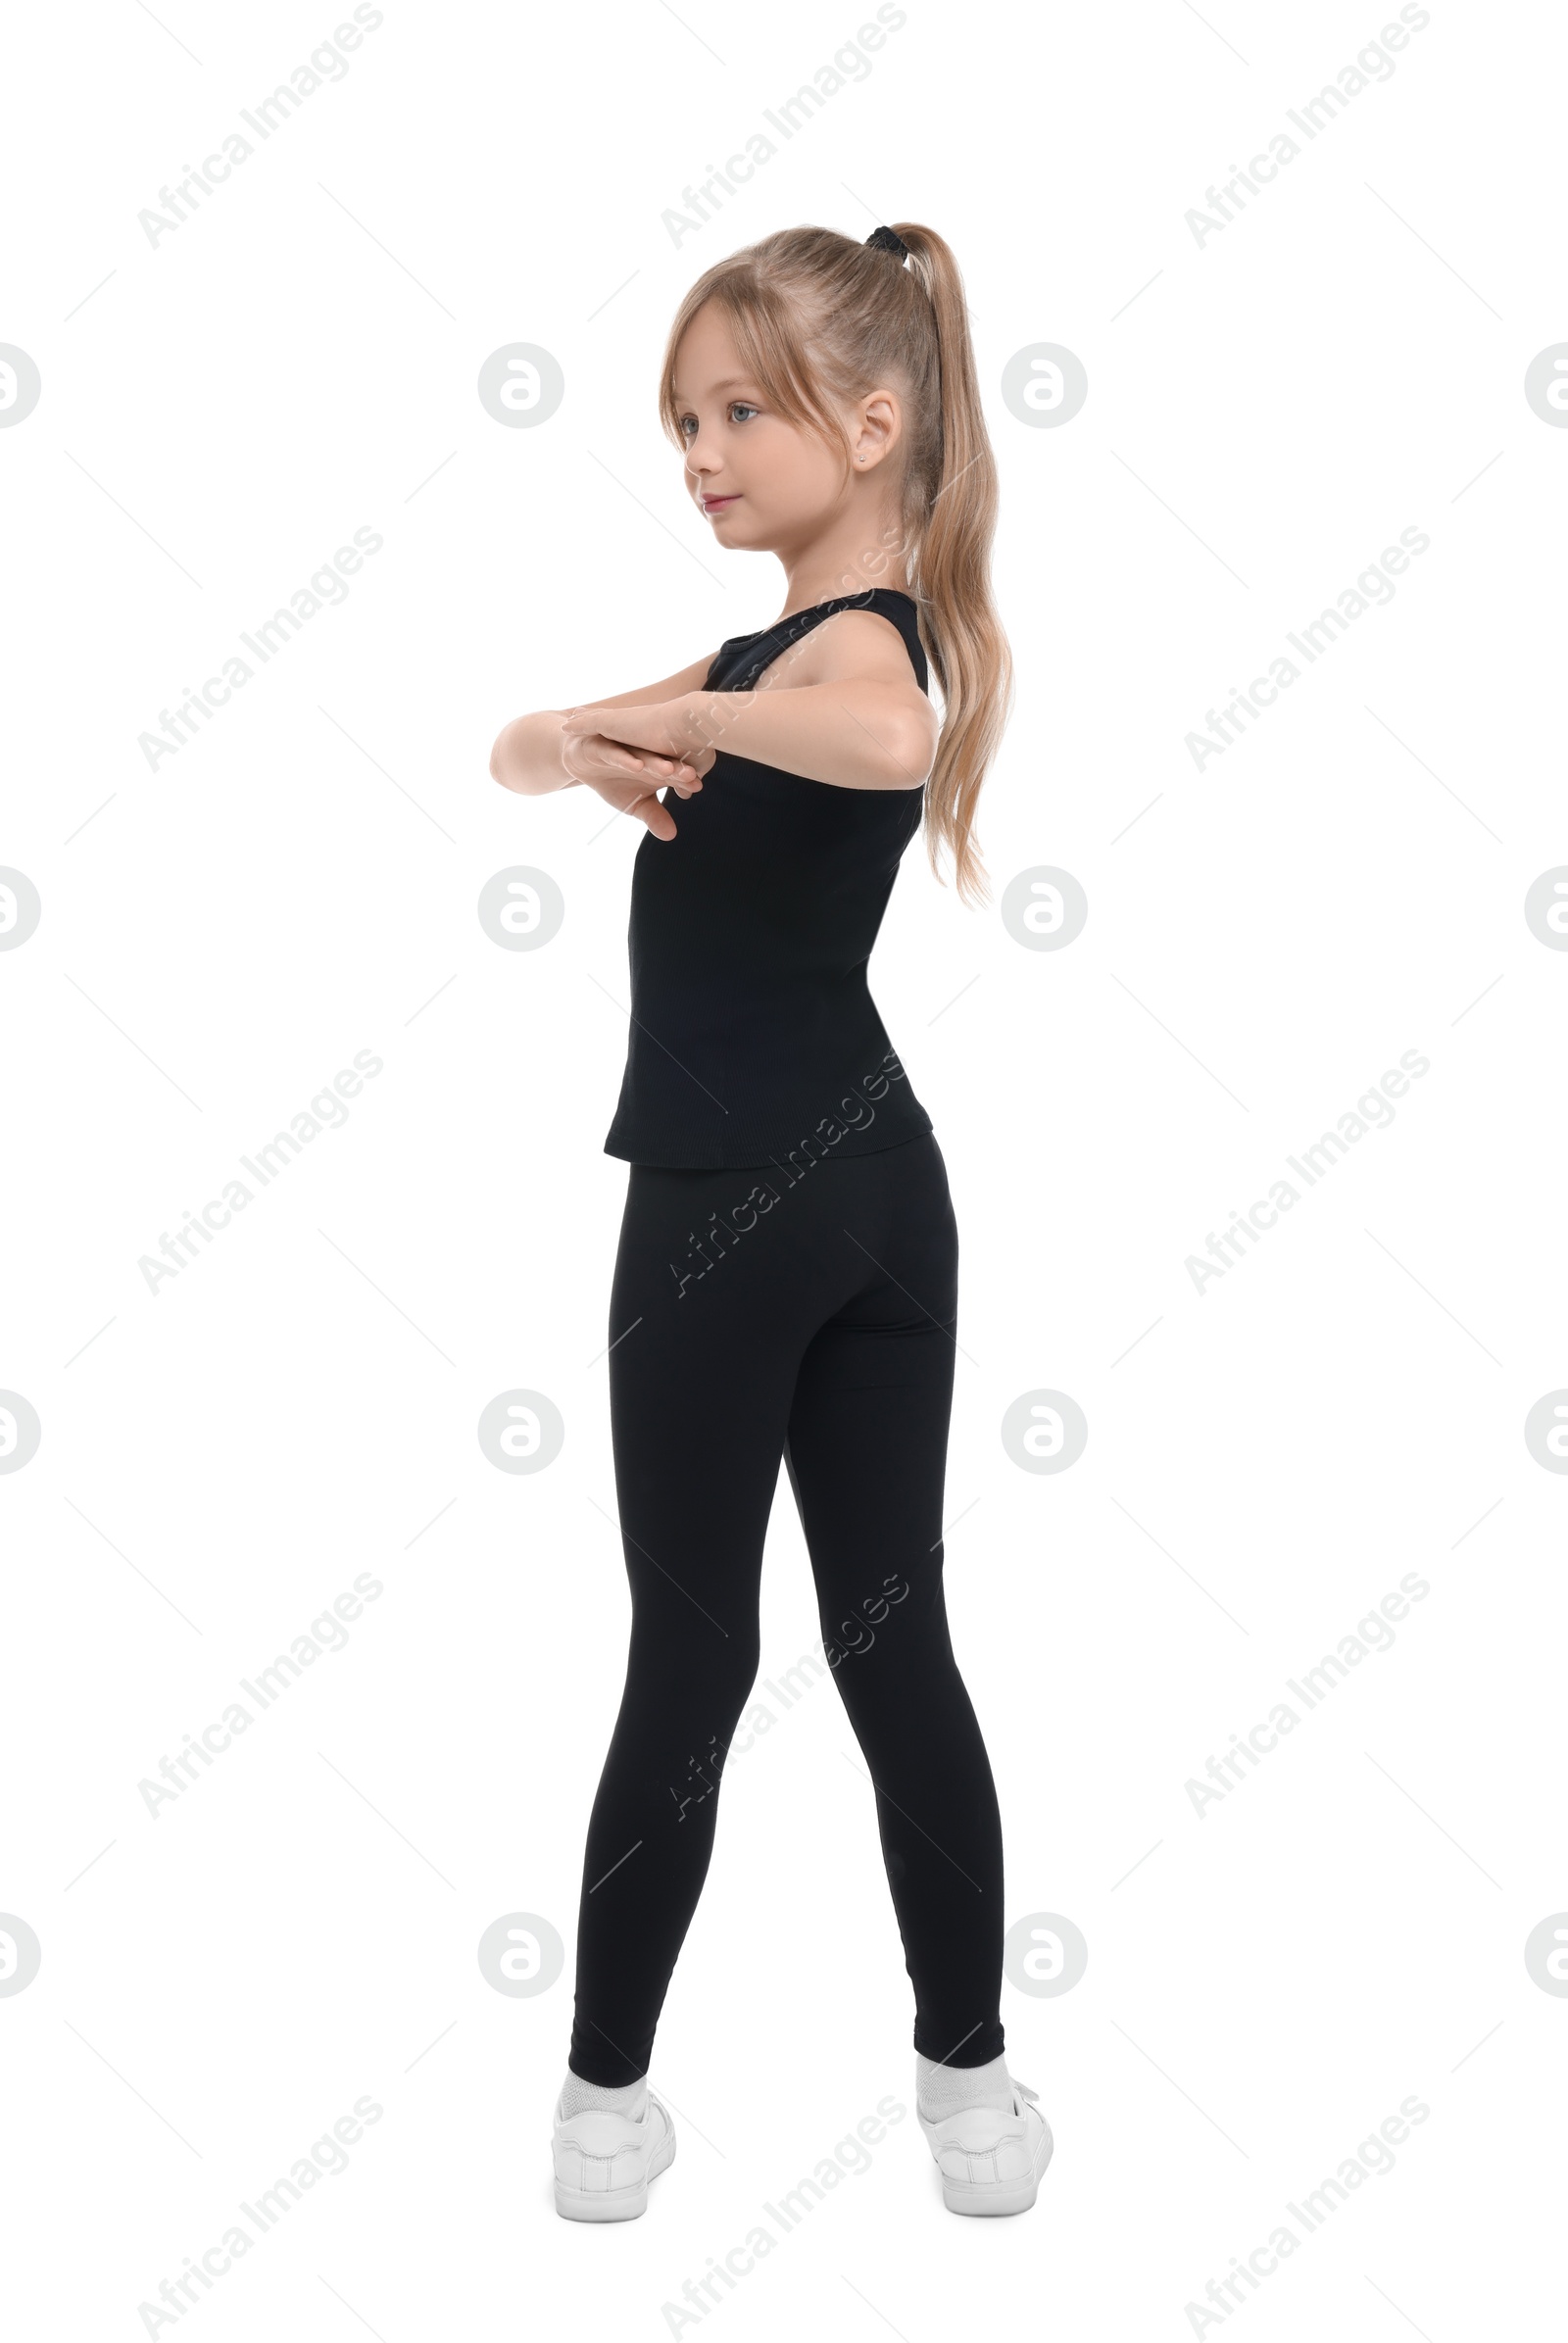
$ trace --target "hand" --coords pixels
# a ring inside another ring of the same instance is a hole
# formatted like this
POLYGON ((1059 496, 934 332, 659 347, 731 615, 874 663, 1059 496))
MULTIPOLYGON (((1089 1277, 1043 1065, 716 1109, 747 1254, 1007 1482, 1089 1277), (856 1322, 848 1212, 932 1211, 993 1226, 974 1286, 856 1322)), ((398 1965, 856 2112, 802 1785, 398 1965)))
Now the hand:
POLYGON ((693 750, 683 755, 668 712, 657 708, 627 708, 591 706, 567 710, 562 728, 561 763, 572 779, 595 790, 607 803, 641 819, 653 835, 667 843, 678 835, 673 817, 659 801, 658 792, 668 785, 684 800, 702 787, 702 774, 712 765, 711 750, 693 750))
POLYGON ((648 757, 670 759, 689 768, 699 778, 709 773, 714 758, 712 719, 693 700, 702 696, 690 696, 665 702, 609 708, 584 708, 571 712, 586 722, 597 715, 606 734, 620 745, 648 757))

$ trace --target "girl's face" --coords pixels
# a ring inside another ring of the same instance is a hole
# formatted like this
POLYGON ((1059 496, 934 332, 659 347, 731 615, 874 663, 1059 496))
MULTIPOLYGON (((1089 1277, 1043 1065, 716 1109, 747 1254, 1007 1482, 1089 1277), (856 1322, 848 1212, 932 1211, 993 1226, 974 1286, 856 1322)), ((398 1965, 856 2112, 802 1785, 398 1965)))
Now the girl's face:
POLYGON ((857 495, 889 481, 882 460, 898 436, 897 399, 879 393, 847 417, 855 459, 848 480, 840 454, 770 408, 759 384, 748 375, 722 311, 710 301, 699 310, 677 347, 673 383, 684 443, 687 485, 720 544, 730 549, 777 552, 812 540, 842 515, 857 495))

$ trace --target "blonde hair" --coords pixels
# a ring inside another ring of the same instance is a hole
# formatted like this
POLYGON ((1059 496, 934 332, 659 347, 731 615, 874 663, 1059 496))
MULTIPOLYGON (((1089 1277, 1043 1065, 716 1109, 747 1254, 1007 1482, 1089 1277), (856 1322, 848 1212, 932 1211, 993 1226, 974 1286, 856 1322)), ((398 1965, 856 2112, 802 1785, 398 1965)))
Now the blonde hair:
MULTIPOLYGON (((985 900, 990 891, 972 833, 980 788, 997 754, 1011 703, 1013 662, 992 598, 989 571, 998 502, 996 465, 982 411, 961 277, 948 243, 924 225, 900 221, 894 230, 909 252, 906 268, 890 251, 812 225, 780 231, 716 263, 690 288, 671 325, 660 385, 660 415, 671 438, 684 445, 671 382, 679 341, 701 306, 712 300, 723 313, 748 369, 780 415, 852 456, 839 411, 884 381, 902 385, 908 400, 900 540, 923 643, 943 697, 943 718, 934 766, 925 788, 924 819, 929 865, 940 880, 938 849, 949 848, 959 898, 985 900)), ((863 557, 870 583, 889 561, 889 548, 878 546, 863 557)))

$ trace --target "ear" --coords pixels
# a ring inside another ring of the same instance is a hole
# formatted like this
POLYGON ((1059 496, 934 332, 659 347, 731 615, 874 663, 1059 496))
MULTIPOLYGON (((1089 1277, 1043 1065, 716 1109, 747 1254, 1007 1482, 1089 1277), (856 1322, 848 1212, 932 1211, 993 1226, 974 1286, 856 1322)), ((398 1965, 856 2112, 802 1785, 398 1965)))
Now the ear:
POLYGON ((879 388, 860 402, 852 433, 852 458, 854 470, 869 472, 885 460, 900 442, 903 424, 902 403, 896 391, 879 388))

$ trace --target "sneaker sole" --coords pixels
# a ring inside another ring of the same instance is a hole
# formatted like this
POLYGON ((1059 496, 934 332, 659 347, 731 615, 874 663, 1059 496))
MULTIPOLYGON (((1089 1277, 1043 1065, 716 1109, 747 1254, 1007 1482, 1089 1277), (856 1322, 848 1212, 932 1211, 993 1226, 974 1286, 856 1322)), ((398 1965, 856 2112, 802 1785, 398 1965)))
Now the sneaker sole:
POLYGON ((1054 2153, 1054 2139, 1048 2127, 1044 2134, 1031 2174, 1005 2183, 964 2184, 941 2175, 944 2205, 951 2211, 964 2216, 1003 2217, 1030 2210, 1036 2202, 1039 2184, 1054 2153))
POLYGON ((641 2182, 617 2190, 588 2191, 566 2185, 558 2179, 555 2183, 556 2208, 561 2217, 583 2221, 612 2221, 635 2219, 646 2213, 649 2183, 672 2163, 676 2146, 671 2133, 651 2159, 649 2172, 641 2182))

